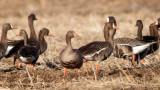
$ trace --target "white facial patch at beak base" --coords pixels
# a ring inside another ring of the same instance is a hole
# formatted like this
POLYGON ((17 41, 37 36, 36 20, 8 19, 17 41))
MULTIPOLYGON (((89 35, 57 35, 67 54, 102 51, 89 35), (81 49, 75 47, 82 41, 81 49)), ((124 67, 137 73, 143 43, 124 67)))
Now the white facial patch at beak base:
POLYGON ((11 28, 13 28, 12 24, 10 24, 11 28))
POLYGON ((114 23, 113 25, 113 29, 115 27, 114 23))
POLYGON ((106 21, 109 22, 109 18, 107 16, 106 21))
POLYGON ((156 21, 155 24, 158 25, 158 21, 156 21))

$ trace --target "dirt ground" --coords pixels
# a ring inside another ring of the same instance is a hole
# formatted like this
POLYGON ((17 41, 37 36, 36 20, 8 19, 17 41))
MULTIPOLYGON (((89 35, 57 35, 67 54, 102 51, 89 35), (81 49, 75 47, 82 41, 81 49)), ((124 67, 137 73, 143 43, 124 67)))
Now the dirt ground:
POLYGON ((52 89, 61 90, 107 90, 115 90, 119 89, 132 90, 138 89, 143 90, 149 90, 153 89, 158 90, 160 89, 160 68, 160 63, 159 50, 153 54, 149 55, 145 58, 145 63, 143 64, 140 63, 133 66, 130 61, 127 61, 127 65, 123 65, 123 59, 117 58, 112 55, 106 60, 100 63, 99 69, 100 69, 98 73, 95 73, 95 62, 88 62, 88 73, 85 69, 85 63, 80 70, 80 74, 77 73, 77 69, 71 70, 67 69, 67 75, 65 79, 63 77, 63 68, 60 64, 59 59, 59 53, 64 49, 66 45, 65 40, 65 35, 68 30, 74 30, 81 37, 77 39, 72 39, 72 43, 74 48, 78 48, 92 41, 104 41, 103 31, 104 23, 106 17, 111 16, 115 16, 119 29, 116 33, 114 38, 125 37, 136 38, 137 29, 135 26, 136 20, 141 19, 144 24, 143 35, 149 35, 149 25, 153 22, 160 17, 160 12, 159 0, 152 0, 152 2, 149 0, 91 0, 76 0, 78 1, 70 0, 30 0, 13 0, 15 1, 7 0, 0 0, 0 27, 1 29, 3 24, 8 22, 15 26, 19 29, 12 31, 8 31, 8 39, 16 40, 21 39, 15 36, 18 34, 20 29, 26 29, 29 34, 28 20, 27 18, 30 13, 35 13, 38 20, 34 22, 35 30, 38 35, 39 30, 44 27, 49 29, 54 36, 55 37, 44 37, 48 43, 48 47, 46 52, 40 56, 36 64, 32 73, 28 71, 25 64, 22 64, 23 68, 18 68, 13 65, 13 57, 8 59, 4 58, 0 60, 0 89, 11 89, 15 90, 22 89, 35 89, 54 90, 52 89))

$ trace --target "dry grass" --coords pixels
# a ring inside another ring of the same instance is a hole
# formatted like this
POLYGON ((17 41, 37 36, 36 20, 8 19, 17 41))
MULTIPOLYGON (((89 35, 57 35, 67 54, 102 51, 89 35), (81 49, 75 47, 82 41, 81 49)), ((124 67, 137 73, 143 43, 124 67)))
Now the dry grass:
MULTIPOLYGON (((76 0, 78 1, 70 0, 52 0, 54 1, 46 0, 13 0, 1 0, 0 3, 0 29, 4 23, 9 22, 16 26, 20 29, 23 28, 28 31, 28 25, 27 16, 31 13, 35 13, 38 19, 35 23, 35 27, 37 34, 41 28, 45 27, 49 29, 54 36, 54 38, 46 37, 48 44, 48 49, 44 54, 39 57, 37 64, 33 73, 27 73, 25 66, 21 69, 16 68, 12 66, 12 58, 7 59, 3 58, 0 63, 0 87, 8 89, 59 89, 59 90, 66 89, 105 89, 156 89, 160 89, 160 78, 159 69, 160 65, 159 56, 159 51, 152 55, 150 55, 145 58, 146 62, 144 65, 140 65, 132 66, 128 60, 128 65, 124 66, 123 63, 123 59, 116 58, 111 56, 105 61, 100 63, 100 70, 97 76, 97 80, 95 80, 94 72, 95 66, 95 62, 89 62, 88 64, 89 70, 88 74, 85 70, 84 65, 81 69, 81 75, 76 74, 77 70, 67 70, 67 77, 64 81, 63 76, 63 68, 60 64, 58 59, 60 51, 66 47, 65 39, 65 35, 68 30, 73 30, 82 37, 81 38, 72 40, 73 48, 77 48, 88 43, 92 41, 99 40, 97 41, 104 40, 103 33, 103 29, 105 17, 112 16, 116 18, 119 29, 116 33, 115 38, 122 37, 129 37, 134 38, 136 35, 136 29, 135 24, 137 19, 142 19, 144 23, 143 35, 149 35, 148 30, 149 25, 153 22, 158 18, 159 18, 160 12, 158 12, 160 9, 159 0, 152 0, 152 2, 149 0, 91 0, 76 0)), ((19 29, 14 31, 8 31, 8 39, 20 39, 14 36, 19 33, 19 29)))

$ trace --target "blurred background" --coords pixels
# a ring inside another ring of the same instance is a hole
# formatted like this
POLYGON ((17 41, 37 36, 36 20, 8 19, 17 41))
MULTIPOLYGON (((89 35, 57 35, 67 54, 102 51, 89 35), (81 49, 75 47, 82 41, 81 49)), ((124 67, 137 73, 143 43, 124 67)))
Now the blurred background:
POLYGON ((1 11, 0 14, 1 17, 7 17, 11 16, 20 17, 24 15, 25 14, 32 13, 30 12, 37 13, 43 15, 47 14, 52 15, 66 13, 68 13, 76 15, 83 15, 83 16, 91 14, 96 14, 103 15, 111 13, 112 14, 136 13, 143 12, 143 13, 148 12, 148 14, 154 13, 160 11, 160 9, 159 0, 86 0, 63 0, 28 0, 24 1, 20 0, 1 0, 0 3, 1 3, 0 7, 1 11))
POLYGON ((76 29, 84 31, 88 30, 97 31, 102 29, 103 27, 103 23, 106 17, 110 16, 114 16, 117 20, 118 25, 121 29, 122 34, 125 30, 126 29, 134 28, 134 25, 137 19, 142 19, 144 22, 144 29, 147 29, 147 35, 148 33, 148 26, 158 18, 159 18, 160 13, 160 9, 159 0, 86 0, 55 0, 4 0, 0 0, 0 21, 1 27, 5 22, 9 22, 21 28, 25 28, 28 27, 27 16, 31 13, 35 13, 38 19, 36 23, 34 24, 38 27, 35 27, 37 32, 43 27, 45 27, 56 30, 57 31, 65 29, 65 30, 72 29, 76 29), (59 27, 63 26, 63 28, 59 28, 59 27))

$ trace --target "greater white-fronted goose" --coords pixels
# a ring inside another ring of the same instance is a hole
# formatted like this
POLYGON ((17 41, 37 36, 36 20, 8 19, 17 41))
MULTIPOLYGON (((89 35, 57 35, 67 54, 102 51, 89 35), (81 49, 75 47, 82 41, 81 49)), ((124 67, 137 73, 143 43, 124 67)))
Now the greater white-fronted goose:
MULTIPOLYGON (((152 45, 150 45, 150 47, 148 49, 148 53, 146 54, 149 54, 155 52, 157 49, 158 51, 159 46, 158 41, 158 36, 157 32, 158 34, 157 30, 150 30, 150 35, 153 35, 151 36, 143 36, 142 33, 143 28, 143 24, 142 20, 137 20, 136 25, 138 27, 137 38, 136 39, 141 41, 150 42, 157 42, 152 45)), ((154 27, 154 26, 153 25, 153 27, 154 27)))
POLYGON ((117 25, 116 27, 116 22, 114 18, 115 17, 108 17, 105 22, 104 31, 103 29, 105 41, 95 41, 83 46, 79 48, 80 51, 83 56, 83 57, 86 61, 85 63, 86 65, 86 70, 87 68, 87 61, 96 61, 97 62, 96 67, 96 72, 98 72, 99 62, 100 62, 107 59, 111 54, 113 50, 113 41, 114 35, 116 31, 116 29, 118 29, 117 25), (110 20, 113 22, 108 23, 109 21, 110 20))
POLYGON ((66 35, 66 39, 67 47, 63 50, 61 52, 59 58, 61 65, 65 67, 64 70, 64 78, 66 75, 66 68, 69 69, 70 69, 79 68, 77 69, 81 68, 81 67, 83 63, 83 59, 81 54, 79 50, 77 49, 73 49, 71 42, 71 38, 76 37, 80 37, 73 31, 68 31, 66 35))
POLYGON ((53 35, 51 34, 49 34, 49 30, 46 28, 42 28, 39 33, 39 35, 40 47, 39 54, 41 54, 45 52, 47 48, 47 44, 45 39, 44 36, 48 36, 53 37, 53 35))
POLYGON ((8 30, 15 29, 17 28, 15 27, 14 27, 8 23, 7 23, 3 25, 1 35, 0 48, 0 59, 2 59, 4 57, 8 46, 7 41, 7 34, 8 30))
MULTIPOLYGON (((30 30, 30 39, 31 39, 35 42, 37 40, 38 40, 34 27, 34 22, 33 24, 34 20, 37 20, 36 16, 34 15, 36 14, 30 14, 28 17, 28 23, 30 30)), ((16 50, 12 49, 17 43, 21 45, 24 45, 19 43, 24 43, 24 41, 22 40, 8 40, 8 45, 11 46, 6 49, 11 52, 7 53, 10 54, 11 54, 11 55, 15 53, 14 51, 16 50)), ((35 46, 39 46, 35 43, 31 43, 35 46)))
POLYGON ((21 62, 29 65, 30 66, 31 64, 31 73, 33 70, 33 66, 36 62, 39 56, 39 49, 37 47, 31 46, 28 45, 28 36, 25 30, 21 29, 23 30, 20 30, 19 36, 23 36, 24 40, 24 46, 20 47, 20 50, 19 48, 18 52, 16 56, 19 60, 21 62))
POLYGON ((157 21, 156 21, 149 26, 150 32, 150 36, 158 37, 160 40, 159 35, 158 29, 159 31, 160 29, 160 18, 158 18, 157 21))
MULTIPOLYGON (((37 36, 34 29, 33 21, 38 19, 36 18, 35 14, 30 14, 28 17, 29 26, 30 30, 30 37, 28 41, 28 45, 29 45, 40 48, 40 43, 37 38, 37 36)), ((13 47, 6 56, 6 58, 8 58, 15 54, 18 50, 20 47, 24 45, 24 40, 19 40, 17 41, 9 42, 9 44, 14 45, 13 47)))
MULTIPOLYGON (((30 14, 28 17, 29 24, 30 30, 30 38, 27 40, 28 46, 33 46, 39 49, 40 49, 40 43, 38 39, 37 40, 37 36, 34 29, 33 22, 35 20, 37 20, 34 14, 30 14)), ((14 55, 16 55, 19 49, 24 46, 24 40, 19 40, 15 45, 9 52, 5 57, 8 58, 14 55)), ((15 56, 14 59, 14 63, 15 65, 16 58, 15 56)))
MULTIPOLYGON (((149 47, 155 43, 157 42, 152 42, 151 39, 149 43, 149 40, 147 41, 148 40, 144 41, 143 38, 147 39, 146 38, 148 37, 142 37, 142 27, 138 27, 137 39, 125 38, 118 38, 114 40, 114 44, 115 42, 114 46, 115 48, 113 53, 114 55, 115 56, 119 58, 123 58, 127 56, 132 56, 132 62, 133 64, 135 60, 138 60, 138 58, 136 57, 140 56, 140 58, 142 61, 143 63, 144 59, 143 58, 147 55, 148 51, 148 47, 149 47)), ((127 60, 124 60, 124 64, 126 61, 127 60)))
MULTIPOLYGON (((41 54, 45 52, 47 48, 47 43, 44 37, 44 36, 48 36, 53 37, 53 35, 51 34, 49 34, 49 30, 46 28, 42 28, 39 32, 39 37, 38 38, 40 43, 40 47, 39 54, 41 54)), ((11 47, 16 45, 17 42, 18 44, 19 40, 7 40, 9 41, 8 44, 12 46, 11 47)))

